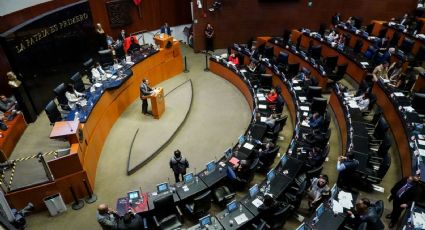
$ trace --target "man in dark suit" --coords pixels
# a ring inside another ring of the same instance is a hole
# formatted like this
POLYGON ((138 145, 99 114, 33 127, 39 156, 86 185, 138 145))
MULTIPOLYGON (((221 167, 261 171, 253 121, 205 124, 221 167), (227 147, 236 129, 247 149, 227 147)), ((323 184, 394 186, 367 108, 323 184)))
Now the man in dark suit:
POLYGON ((393 186, 389 200, 393 202, 393 209, 391 213, 386 216, 387 219, 391 219, 391 223, 389 225, 390 228, 393 228, 397 222, 403 210, 410 206, 412 202, 416 200, 419 192, 418 189, 419 189, 418 185, 419 177, 415 176, 410 176, 402 179, 393 186))
POLYGON ((161 33, 165 33, 170 36, 171 36, 171 30, 167 22, 165 24, 161 26, 160 31, 161 33))
POLYGON ((152 95, 154 91, 153 89, 149 87, 149 82, 147 79, 143 79, 140 88, 140 97, 142 101, 142 113, 145 115, 150 115, 150 113, 148 113, 148 103, 147 98, 152 95))

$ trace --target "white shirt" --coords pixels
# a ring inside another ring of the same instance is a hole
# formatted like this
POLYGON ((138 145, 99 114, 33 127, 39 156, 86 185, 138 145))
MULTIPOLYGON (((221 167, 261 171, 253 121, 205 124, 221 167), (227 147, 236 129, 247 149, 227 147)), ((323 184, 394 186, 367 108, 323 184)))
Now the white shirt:
POLYGON ((68 101, 68 106, 69 106, 71 110, 75 109, 76 104, 82 99, 81 96, 85 95, 81 93, 80 93, 75 90, 74 89, 74 93, 66 92, 65 91, 65 95, 68 101))
POLYGON ((92 68, 91 71, 93 79, 97 82, 100 82, 105 79, 106 76, 106 72, 99 66, 100 67, 92 68))
POLYGON ((368 110, 369 102, 370 104, 369 98, 363 99, 363 95, 356 97, 353 99, 356 100, 360 110, 362 111, 366 111, 368 110))

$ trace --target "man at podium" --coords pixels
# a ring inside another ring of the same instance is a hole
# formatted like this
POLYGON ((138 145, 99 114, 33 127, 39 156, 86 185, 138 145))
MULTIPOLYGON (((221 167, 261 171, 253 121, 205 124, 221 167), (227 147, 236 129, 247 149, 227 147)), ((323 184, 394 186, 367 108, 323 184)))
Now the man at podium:
POLYGON ((142 101, 142 113, 145 115, 152 115, 152 114, 148 112, 148 102, 147 100, 149 96, 153 95, 155 91, 151 88, 149 86, 149 80, 145 79, 143 79, 140 88, 140 97, 142 101))

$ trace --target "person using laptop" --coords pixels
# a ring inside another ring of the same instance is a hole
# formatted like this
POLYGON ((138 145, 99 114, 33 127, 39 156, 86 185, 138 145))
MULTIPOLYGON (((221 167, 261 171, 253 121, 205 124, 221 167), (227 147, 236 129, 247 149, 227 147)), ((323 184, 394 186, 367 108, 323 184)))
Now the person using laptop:
POLYGON ((182 156, 180 150, 176 149, 178 150, 174 151, 174 155, 175 156, 171 157, 169 164, 174 174, 176 183, 179 182, 180 182, 180 175, 183 181, 183 175, 187 174, 186 173, 186 169, 189 168, 189 163, 187 159, 182 156))

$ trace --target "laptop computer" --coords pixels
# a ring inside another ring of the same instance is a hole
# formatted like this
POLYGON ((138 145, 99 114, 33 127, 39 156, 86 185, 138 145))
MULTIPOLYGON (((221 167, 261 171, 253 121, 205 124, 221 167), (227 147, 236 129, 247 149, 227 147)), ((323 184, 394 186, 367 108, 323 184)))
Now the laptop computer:
POLYGON ((169 187, 168 183, 164 182, 164 183, 159 184, 155 187, 157 187, 157 193, 159 194, 169 191, 169 187))
POLYGON ((133 190, 135 191, 131 191, 127 193, 128 199, 130 203, 135 203, 139 201, 140 201, 141 197, 140 195, 140 191, 138 190, 133 190))
POLYGON ((184 182, 185 184, 189 184, 189 183, 193 182, 194 178, 194 177, 193 173, 188 173, 183 176, 184 182))
POLYGON ((210 225, 212 225, 212 222, 211 217, 212 216, 208 215, 206 216, 205 216, 199 219, 199 224, 201 229, 202 229, 210 225))

